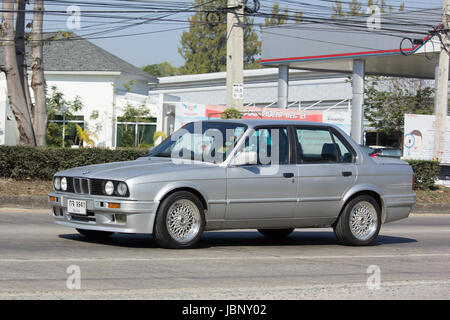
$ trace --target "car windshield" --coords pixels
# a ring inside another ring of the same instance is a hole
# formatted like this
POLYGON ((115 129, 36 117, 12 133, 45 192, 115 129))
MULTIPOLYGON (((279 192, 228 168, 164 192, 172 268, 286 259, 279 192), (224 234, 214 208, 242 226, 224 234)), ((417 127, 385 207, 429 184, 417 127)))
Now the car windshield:
POLYGON ((187 124, 175 132, 149 153, 149 157, 163 157, 175 159, 184 159, 215 163, 221 163, 225 160, 247 128, 245 125, 231 122, 203 122, 192 122, 187 124))

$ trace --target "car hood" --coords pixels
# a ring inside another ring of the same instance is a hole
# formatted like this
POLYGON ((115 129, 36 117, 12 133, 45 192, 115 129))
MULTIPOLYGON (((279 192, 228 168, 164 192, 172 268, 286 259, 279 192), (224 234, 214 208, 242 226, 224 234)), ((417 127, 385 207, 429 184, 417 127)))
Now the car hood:
POLYGON ((181 163, 173 161, 167 158, 156 158, 144 157, 133 161, 116 162, 78 167, 59 172, 57 174, 58 176, 83 177, 94 179, 106 179, 124 181, 138 176, 155 174, 165 172, 171 172, 185 170, 192 168, 216 166, 214 164, 195 161, 185 161, 181 163))

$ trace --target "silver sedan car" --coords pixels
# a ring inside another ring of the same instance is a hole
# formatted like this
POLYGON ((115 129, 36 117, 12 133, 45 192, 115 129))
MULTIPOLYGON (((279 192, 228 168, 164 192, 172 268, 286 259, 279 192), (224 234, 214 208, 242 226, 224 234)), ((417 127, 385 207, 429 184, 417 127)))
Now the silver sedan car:
POLYGON ((339 242, 348 245, 368 245, 375 240, 382 224, 408 217, 416 199, 413 189, 413 171, 405 161, 387 158, 371 158, 345 133, 333 125, 305 122, 265 120, 215 120, 188 123, 152 150, 148 156, 132 161, 102 164, 75 168, 56 173, 54 177, 54 192, 49 194, 49 202, 53 209, 55 223, 76 229, 87 237, 104 238, 116 233, 150 233, 160 246, 168 248, 191 248, 201 237, 204 231, 226 229, 256 229, 267 237, 287 237, 295 228, 332 227, 339 242))

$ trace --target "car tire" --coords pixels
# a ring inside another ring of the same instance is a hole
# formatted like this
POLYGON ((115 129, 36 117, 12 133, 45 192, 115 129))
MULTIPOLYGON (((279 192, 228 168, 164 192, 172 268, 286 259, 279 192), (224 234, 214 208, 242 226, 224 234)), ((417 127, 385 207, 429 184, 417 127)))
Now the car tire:
POLYGON ((114 233, 115 232, 98 231, 94 230, 78 229, 79 228, 75 229, 81 234, 89 238, 96 239, 106 239, 113 235, 114 233))
POLYGON ((356 197, 347 203, 333 228, 336 236, 338 240, 341 244, 355 246, 362 246, 371 244, 377 237, 381 227, 381 210, 376 200, 372 197, 368 195, 362 195, 356 197))
POLYGON ((294 228, 290 228, 286 229, 258 229, 259 232, 265 236, 271 238, 282 238, 287 236, 293 232, 294 230, 294 228))
POLYGON ((162 201, 157 213, 154 226, 153 235, 154 240, 161 246, 167 248, 176 249, 189 248, 194 246, 198 241, 202 235, 205 227, 205 218, 203 205, 197 197, 191 193, 186 191, 180 191, 172 194, 162 201))

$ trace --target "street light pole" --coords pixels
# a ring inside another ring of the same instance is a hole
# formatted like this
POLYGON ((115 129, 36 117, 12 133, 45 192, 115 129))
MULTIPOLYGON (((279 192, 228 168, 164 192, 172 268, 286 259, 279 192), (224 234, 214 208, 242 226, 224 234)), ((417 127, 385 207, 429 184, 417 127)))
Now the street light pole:
POLYGON ((243 0, 228 0, 227 25, 227 80, 226 78, 227 93, 226 100, 227 108, 233 107, 241 111, 243 108, 243 64, 244 39, 243 25, 244 13, 244 9, 243 0))
POLYGON ((450 0, 444 0, 443 9, 442 24, 443 34, 437 36, 442 36, 442 42, 439 59, 439 63, 438 80, 436 96, 435 119, 435 125, 436 123, 435 131, 433 155, 434 159, 437 160, 442 161, 444 156, 445 148, 446 122, 448 111, 448 93, 449 61, 449 55, 448 50, 450 42, 448 37, 450 8, 450 0))

